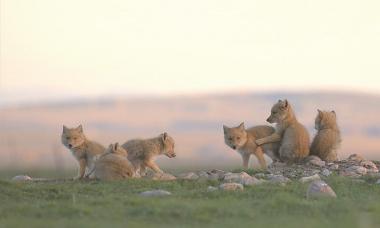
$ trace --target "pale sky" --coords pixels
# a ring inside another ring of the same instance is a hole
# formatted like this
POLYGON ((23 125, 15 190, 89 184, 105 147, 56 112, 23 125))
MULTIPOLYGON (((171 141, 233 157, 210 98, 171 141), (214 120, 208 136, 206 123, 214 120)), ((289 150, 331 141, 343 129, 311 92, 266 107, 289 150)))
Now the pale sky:
POLYGON ((135 95, 210 93, 228 91, 303 90, 319 89, 360 91, 380 94, 380 1, 376 0, 267 0, 263 1, 187 0, 153 0, 147 1, 111 0, 103 1, 87 0, 1 0, 1 58, 0 101, 7 102, 31 101, 70 97, 130 94, 135 95))

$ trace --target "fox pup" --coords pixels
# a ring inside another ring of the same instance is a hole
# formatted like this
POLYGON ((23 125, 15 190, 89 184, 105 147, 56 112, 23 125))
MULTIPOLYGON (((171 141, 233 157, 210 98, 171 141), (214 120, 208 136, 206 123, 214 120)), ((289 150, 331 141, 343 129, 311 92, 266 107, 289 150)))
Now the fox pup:
POLYGON ((176 153, 174 151, 174 139, 165 132, 154 138, 146 139, 133 139, 128 141, 121 146, 128 151, 127 159, 132 163, 134 168, 137 175, 145 175, 146 166, 151 169, 157 173, 163 173, 163 172, 154 161, 154 158, 159 155, 163 154, 170 158, 176 157, 176 153))
POLYGON ((76 128, 68 128, 65 126, 63 126, 63 131, 61 137, 62 144, 70 150, 79 163, 79 167, 78 176, 73 179, 82 179, 85 175, 87 168, 87 173, 93 169, 94 163, 93 158, 97 155, 103 153, 105 149, 102 145, 96 142, 88 140, 83 133, 83 128, 81 124, 76 128))
POLYGON ((291 106, 287 100, 280 100, 275 104, 274 104, 271 110, 271 115, 268 117, 267 122, 272 123, 276 123, 276 131, 271 135, 261 139, 257 139, 256 142, 259 146, 267 143, 280 142, 279 155, 281 160, 288 162, 293 162, 298 161, 305 157, 309 155, 309 141, 310 143, 309 135, 305 127, 297 121, 296 117, 291 106))
POLYGON ((330 111, 332 112, 318 110, 318 114, 315 120, 315 128, 317 132, 312 142, 310 150, 311 155, 315 155, 328 162, 337 161, 338 159, 337 151, 340 145, 341 141, 340 131, 337 124, 337 120, 335 111, 330 111))
POLYGON ((265 137, 270 135, 274 133, 275 129, 269 126, 258 126, 252 127, 246 130, 243 122, 239 126, 230 128, 224 125, 223 126, 225 143, 230 147, 238 152, 242 156, 243 164, 244 169, 248 169, 249 160, 251 155, 254 154, 257 158, 260 164, 262 169, 266 169, 267 167, 264 157, 264 153, 270 156, 273 160, 276 159, 276 154, 278 153, 279 143, 277 142, 265 144, 260 148, 255 142, 256 139, 265 137))
POLYGON ((95 178, 101 180, 119 180, 128 178, 134 176, 134 171, 132 166, 127 158, 127 151, 122 148, 118 143, 110 144, 109 146, 103 154, 97 156, 94 167, 93 173, 91 174, 91 178, 95 178))

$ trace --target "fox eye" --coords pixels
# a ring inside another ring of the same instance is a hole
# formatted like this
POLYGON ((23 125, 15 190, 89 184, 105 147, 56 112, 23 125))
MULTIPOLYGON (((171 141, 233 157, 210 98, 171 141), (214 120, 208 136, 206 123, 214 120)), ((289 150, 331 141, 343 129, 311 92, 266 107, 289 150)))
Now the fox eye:
POLYGON ((237 137, 237 140, 240 140, 240 137, 237 137))
POLYGON ((77 137, 74 137, 73 140, 77 140, 77 137))
POLYGON ((276 112, 274 111, 272 111, 272 114, 276 114, 276 112))
POLYGON ((71 137, 66 137, 67 140, 71 139, 69 138, 71 137))
POLYGON ((231 141, 232 139, 232 137, 227 138, 231 141))

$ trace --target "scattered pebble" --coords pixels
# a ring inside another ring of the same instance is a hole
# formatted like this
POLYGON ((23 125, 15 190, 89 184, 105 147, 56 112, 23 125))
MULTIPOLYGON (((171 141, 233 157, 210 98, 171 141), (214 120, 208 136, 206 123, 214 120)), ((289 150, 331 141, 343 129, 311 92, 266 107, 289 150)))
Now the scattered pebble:
POLYGON ((164 190, 158 189, 156 190, 146 191, 139 194, 140 196, 149 197, 156 197, 167 196, 172 195, 172 193, 164 190))
POLYGON ((336 194, 330 186, 325 182, 321 180, 315 180, 317 181, 313 181, 309 186, 306 194, 308 199, 325 198, 335 198, 337 197, 336 194))
POLYGON ((176 177, 171 174, 167 173, 155 173, 152 178, 152 180, 158 180, 167 181, 176 180, 176 177))
POLYGON ((380 186, 380 180, 379 178, 376 182, 376 184, 379 184, 380 186))
POLYGON ((361 155, 357 154, 353 154, 349 156, 348 159, 348 160, 352 161, 359 162, 363 161, 364 159, 361 155))
POLYGON ((31 181, 32 179, 32 178, 26 175, 18 175, 14 177, 11 179, 11 180, 15 182, 20 182, 31 181))
POLYGON ((219 190, 217 189, 219 188, 212 186, 208 186, 207 191, 207 192, 211 192, 219 190))
POLYGON ((304 177, 303 177, 298 180, 302 183, 310 182, 312 181, 321 180, 320 176, 317 174, 316 174, 312 176, 304 177))
POLYGON ((326 177, 330 176, 332 172, 328 169, 323 169, 321 173, 322 175, 326 177))
POLYGON ((270 183, 281 184, 285 184, 291 181, 290 179, 282 175, 271 175, 267 177, 269 178, 268 179, 270 183))
POLYGON ((345 169, 347 170, 344 170, 348 173, 353 172, 351 173, 355 173, 359 175, 365 175, 367 173, 367 169, 366 168, 361 166, 354 165, 352 166, 351 166, 345 169))
POLYGON ((244 187, 242 184, 238 183, 224 183, 219 186, 219 189, 227 191, 237 191, 237 190, 241 191, 245 188, 244 187))
POLYGON ((178 175, 179 180, 180 179, 189 180, 197 180, 199 177, 196 173, 192 172, 188 172, 190 173, 185 173, 178 175))
POLYGON ((366 168, 368 172, 374 173, 378 173, 379 171, 379 170, 375 164, 372 161, 366 160, 363 161, 362 162, 361 160, 360 165, 366 168))

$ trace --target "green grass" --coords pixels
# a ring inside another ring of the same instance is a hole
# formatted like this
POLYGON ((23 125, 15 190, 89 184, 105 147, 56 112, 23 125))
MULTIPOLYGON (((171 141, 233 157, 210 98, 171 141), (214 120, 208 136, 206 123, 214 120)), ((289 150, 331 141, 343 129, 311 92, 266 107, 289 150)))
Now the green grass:
POLYGON ((184 181, 162 182, 146 180, 131 180, 116 182, 95 182, 39 183, 14 183, 7 181, 0 181, 0 227, 152 227, 292 227, 380 227, 380 186, 372 184, 370 179, 367 183, 359 183, 342 177, 331 177, 327 181, 337 193, 338 199, 308 200, 304 197, 308 184, 302 184, 295 181, 285 186, 266 184, 258 186, 246 187, 243 192, 206 192, 208 185, 218 186, 218 182, 204 182, 184 181), (172 196, 160 198, 144 198, 137 195, 142 191, 160 188, 172 192, 172 196))

